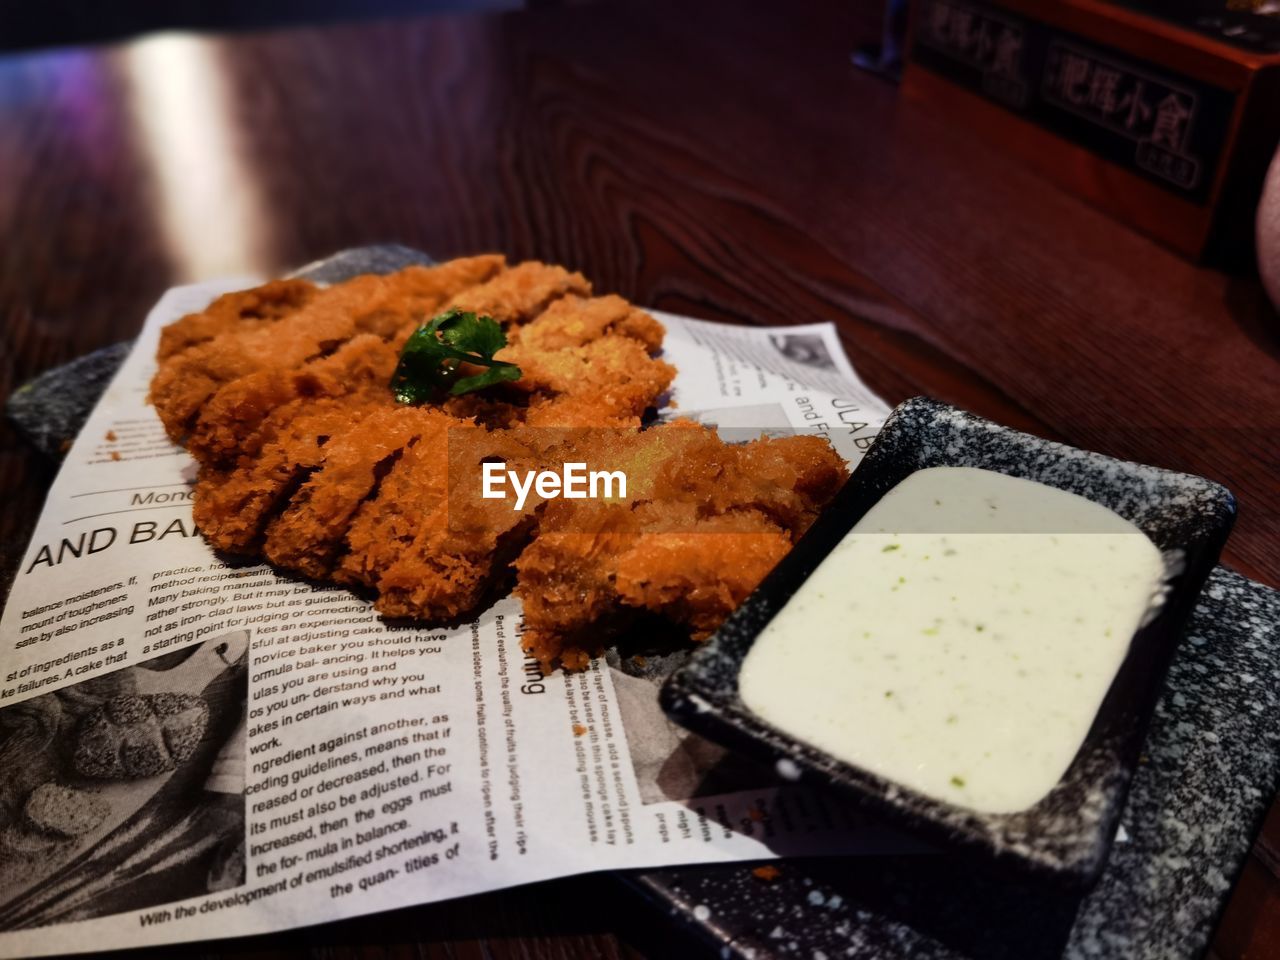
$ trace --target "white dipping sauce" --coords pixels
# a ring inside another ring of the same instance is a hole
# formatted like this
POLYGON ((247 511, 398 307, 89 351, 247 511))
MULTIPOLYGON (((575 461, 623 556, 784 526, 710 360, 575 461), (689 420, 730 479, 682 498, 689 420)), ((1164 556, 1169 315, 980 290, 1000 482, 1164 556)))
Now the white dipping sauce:
POLYGON ((1013 812, 1033 806, 1056 785, 1074 758, 1138 627, 1159 591, 1165 573, 1160 551, 1139 529, 1102 505, 1042 484, 975 468, 941 467, 916 471, 882 498, 827 557, 756 639, 740 672, 740 693, 746 706, 771 725, 857 766, 935 798, 983 812, 1013 812))

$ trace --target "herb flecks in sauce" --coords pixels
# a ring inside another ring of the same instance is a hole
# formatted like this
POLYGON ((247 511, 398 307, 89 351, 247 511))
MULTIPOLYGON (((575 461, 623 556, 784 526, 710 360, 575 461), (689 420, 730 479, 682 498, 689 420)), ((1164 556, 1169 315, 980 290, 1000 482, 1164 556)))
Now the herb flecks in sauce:
POLYGON ((1054 787, 1074 757, 1164 571, 1159 550, 1136 528, 1102 506, 1040 484, 968 468, 919 470, 882 499, 832 552, 761 633, 745 661, 738 683, 745 704, 769 723, 844 760, 932 797, 989 812, 1012 812, 1030 807, 1054 787))

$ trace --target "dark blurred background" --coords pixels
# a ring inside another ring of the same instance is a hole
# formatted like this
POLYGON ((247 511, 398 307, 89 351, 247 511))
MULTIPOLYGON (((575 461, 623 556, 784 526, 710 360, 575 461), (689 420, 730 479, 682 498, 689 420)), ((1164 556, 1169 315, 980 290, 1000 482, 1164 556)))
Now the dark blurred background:
POLYGON ((561 4, 537 0, 344 0, 33 0, 6 0, 0 4, 0 51, 43 47, 100 43, 147 32, 170 29, 193 29, 223 31, 260 29, 297 24, 380 18, 421 13, 506 10, 561 4))

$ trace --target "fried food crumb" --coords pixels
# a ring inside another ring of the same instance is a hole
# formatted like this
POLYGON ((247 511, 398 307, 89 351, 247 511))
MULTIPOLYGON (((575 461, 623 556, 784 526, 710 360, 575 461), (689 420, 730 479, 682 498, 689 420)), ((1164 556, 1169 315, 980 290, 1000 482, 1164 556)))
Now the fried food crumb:
POLYGON ((588 732, 588 727, 584 726, 585 725, 575 723, 572 728, 575 736, 580 737, 588 732))
POLYGON ((119 461, 122 459, 121 454, 117 451, 112 450, 109 455, 112 461, 119 461))
POLYGON ((116 442, 117 436, 113 430, 108 430, 105 435, 106 442, 116 442))
POLYGON ((767 882, 772 882, 780 876, 781 872, 777 867, 769 865, 755 867, 751 872, 758 879, 767 882))

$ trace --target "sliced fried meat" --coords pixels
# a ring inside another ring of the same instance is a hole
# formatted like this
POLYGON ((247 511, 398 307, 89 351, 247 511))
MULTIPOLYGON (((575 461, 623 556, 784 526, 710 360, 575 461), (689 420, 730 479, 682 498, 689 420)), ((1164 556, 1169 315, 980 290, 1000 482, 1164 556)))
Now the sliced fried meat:
POLYGON ((258 287, 226 294, 218 298, 203 311, 188 315, 162 329, 156 358, 162 362, 174 355, 228 331, 242 331, 268 325, 301 308, 314 296, 318 288, 310 281, 299 279, 272 280, 258 287))
POLYGON ((349 584, 361 584, 378 590, 377 608, 391 616, 409 616, 448 621, 474 608, 490 582, 494 569, 493 542, 471 541, 451 530, 448 483, 449 438, 447 426, 442 435, 421 440, 405 450, 381 483, 377 498, 362 504, 348 530, 345 553, 334 572, 334 579, 349 584))
POLYGON ((824 438, 813 435, 765 438, 742 444, 725 443, 708 430, 699 449, 665 460, 655 490, 654 499, 659 502, 694 500, 700 503, 704 515, 725 514, 747 508, 763 514, 779 526, 798 535, 808 528, 847 479, 848 469, 824 438))
POLYGON ((559 457, 577 456, 627 473, 628 501, 622 504, 559 500, 544 509, 538 535, 517 559, 517 593, 524 605, 524 648, 546 666, 579 664, 634 614, 646 610, 688 628, 696 640, 709 635, 788 551, 847 477, 845 465, 824 440, 813 435, 761 440, 739 445, 727 444, 708 428, 682 421, 640 432, 594 431, 578 443, 578 451, 560 450, 559 457))
POLYGON ((642 529, 652 525, 659 529, 642 535, 613 565, 614 585, 621 604, 659 614, 671 621, 689 627, 694 640, 709 636, 790 550, 792 534, 763 515, 750 510, 693 519, 674 530, 670 516, 645 517, 652 510, 662 510, 661 505, 650 505, 650 510, 639 510, 642 529))
POLYGON ((203 465, 224 465, 255 452, 261 445, 258 435, 267 417, 275 416, 277 425, 288 412, 304 413, 313 401, 323 398, 336 399, 360 393, 359 404, 381 400, 389 405, 394 401, 387 387, 398 361, 395 348, 374 334, 361 334, 344 343, 333 355, 296 367, 264 369, 227 383, 204 405, 186 441, 187 450, 203 465))
MULTIPOLYGON (((564 532, 542 531, 517 559, 518 593, 524 612, 523 647, 548 670, 558 663, 570 669, 584 666, 609 638, 627 628, 638 613, 647 612, 688 628, 694 640, 708 637, 791 548, 791 534, 762 515, 751 510, 703 518, 694 503, 596 509, 595 529, 572 530, 583 525, 583 518, 557 524, 572 528, 564 532)), ((567 502, 560 501, 547 507, 549 512, 567 502)))
POLYGON ((526 422, 534 426, 639 425, 639 419, 669 387, 675 376, 675 368, 652 356, 645 342, 622 335, 607 335, 578 345, 556 349, 534 349, 525 341, 499 352, 498 358, 518 364, 522 375, 512 388, 536 396, 530 402, 526 422))
MULTIPOLYGON (((522 377, 507 389, 526 398, 519 420, 533 426, 638 426, 642 416, 670 386, 676 370, 652 355, 660 346, 664 329, 650 316, 615 296, 587 298, 570 294, 554 302, 530 322, 511 333, 511 345, 498 352, 497 358, 519 365, 522 377)), ((495 422, 491 416, 482 418, 484 422, 495 422)))
POLYGON ((349 525, 345 540, 346 552, 339 559, 332 575, 338 583, 376 587, 380 575, 412 544, 428 515, 435 515, 447 498, 448 460, 447 426, 432 438, 422 440, 406 448, 379 485, 378 498, 361 503, 349 525))
POLYGON ((615 295, 588 298, 568 296, 553 303, 534 320, 514 333, 514 342, 526 351, 549 351, 581 346, 610 334, 615 334, 639 341, 651 352, 656 352, 661 346, 665 329, 652 316, 615 295))
POLYGON ((539 315, 550 303, 570 293, 585 296, 590 293, 590 284, 580 273, 570 272, 561 267, 530 260, 505 271, 486 283, 459 292, 448 302, 447 307, 488 315, 508 327, 520 325, 539 315))
POLYGON ((388 340, 407 324, 432 312, 455 295, 495 275, 502 267, 502 257, 491 255, 451 261, 436 267, 413 267, 385 276, 363 275, 316 292, 301 309, 266 327, 234 328, 162 362, 152 382, 150 396, 170 436, 181 441, 201 408, 223 384, 263 370, 291 368, 332 353, 359 333, 371 333, 388 340))
POLYGON ((347 530, 359 507, 374 494, 382 475, 389 471, 408 446, 418 442, 441 443, 448 428, 458 422, 437 410, 400 406, 377 410, 361 420, 358 429, 331 440, 324 446, 321 464, 306 480, 292 498, 286 510, 268 524, 262 552, 271 563, 316 578, 327 575, 344 542, 347 530))
POLYGON ((542 457, 523 431, 492 431, 461 425, 448 432, 446 478, 442 485, 433 476, 434 498, 420 504, 424 510, 416 535, 393 556, 384 555, 382 564, 365 564, 365 571, 376 573, 377 609, 390 616, 450 620, 473 611, 527 539, 540 498, 531 495, 518 511, 508 499, 484 499, 480 494, 481 465, 487 460, 522 473, 542 468, 542 457))
POLYGON ((197 524, 213 547, 233 553, 261 554, 280 568, 369 590, 384 615, 448 623, 473 613, 513 571, 525 614, 524 645, 545 666, 581 667, 606 639, 645 617, 662 617, 701 639, 715 629, 806 529, 848 476, 844 464, 823 439, 810 436, 726 444, 709 428, 683 420, 641 431, 641 420, 670 387, 675 370, 657 357, 664 329, 653 317, 615 296, 594 297, 582 275, 538 262, 505 268, 502 258, 489 255, 323 287, 286 280, 222 298, 166 330, 151 395, 171 436, 184 441, 201 466, 193 500, 197 524), (397 405, 389 385, 403 342, 423 320, 450 306, 493 316, 505 326, 510 343, 498 356, 521 366, 520 380, 420 407, 397 405), (481 495, 482 466, 488 461, 517 472, 556 470, 568 461, 626 474, 627 489, 606 500, 541 499, 533 490, 521 506, 481 495))
POLYGON ((264 428, 261 446, 255 455, 242 457, 232 468, 201 467, 192 508, 197 525, 214 548, 233 553, 253 553, 259 550, 265 525, 283 507, 309 473, 321 466, 324 445, 333 437, 347 435, 382 406, 359 406, 330 398, 312 402, 304 414, 289 409, 271 417, 264 428))
POLYGON ((549 670, 558 662, 569 669, 578 669, 616 633, 626 628, 630 619, 615 586, 614 563, 637 542, 637 521, 627 506, 592 503, 573 511, 567 500, 547 504, 537 537, 523 550, 515 562, 517 573, 516 593, 522 604, 524 619, 521 641, 523 648, 549 670), (571 511, 579 514, 575 519, 568 516, 571 511))

